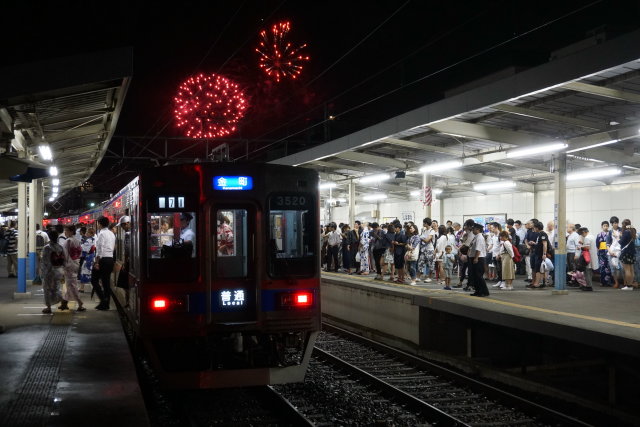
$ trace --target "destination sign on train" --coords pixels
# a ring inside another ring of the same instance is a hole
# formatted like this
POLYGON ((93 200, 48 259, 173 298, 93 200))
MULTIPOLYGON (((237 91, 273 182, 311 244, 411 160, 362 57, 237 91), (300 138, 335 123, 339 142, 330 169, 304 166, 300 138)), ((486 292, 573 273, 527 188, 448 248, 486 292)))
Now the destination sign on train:
POLYGON ((213 188, 216 190, 251 190, 253 187, 253 181, 252 177, 246 176, 214 176, 213 181, 213 188))

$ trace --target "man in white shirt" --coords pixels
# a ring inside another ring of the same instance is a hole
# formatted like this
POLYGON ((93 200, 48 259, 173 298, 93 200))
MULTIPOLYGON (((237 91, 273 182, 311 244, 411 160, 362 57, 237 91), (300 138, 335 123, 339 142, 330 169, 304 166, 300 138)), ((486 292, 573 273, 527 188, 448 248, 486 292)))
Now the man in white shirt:
POLYGON ((96 307, 97 310, 109 310, 111 291, 110 287, 111 273, 113 272, 114 262, 115 235, 109 229, 109 219, 102 216, 97 221, 98 234, 95 242, 96 250, 91 280, 92 285, 100 299, 100 303, 96 307))
POLYGON ((567 258, 567 271, 575 271, 575 256, 578 246, 580 239, 580 235, 576 232, 574 224, 568 224, 567 229, 568 234, 566 246, 567 258))
POLYGON ((327 261, 327 271, 332 271, 331 264, 333 259, 333 263, 334 271, 338 273, 339 269, 338 252, 342 241, 342 237, 340 233, 336 231, 335 223, 330 224, 330 230, 327 236, 327 248, 328 252, 327 261))
POLYGON ((549 241, 548 239, 549 248, 555 250, 555 222, 550 220, 547 224, 546 233, 548 236, 549 241))
POLYGON ((471 261, 471 269, 474 276, 473 284, 475 288, 475 292, 470 295, 482 297, 489 296, 489 292, 484 278, 486 251, 486 243, 482 233, 484 228, 482 224, 474 224, 473 229, 473 234, 475 235, 472 247, 469 251, 469 258, 471 261))

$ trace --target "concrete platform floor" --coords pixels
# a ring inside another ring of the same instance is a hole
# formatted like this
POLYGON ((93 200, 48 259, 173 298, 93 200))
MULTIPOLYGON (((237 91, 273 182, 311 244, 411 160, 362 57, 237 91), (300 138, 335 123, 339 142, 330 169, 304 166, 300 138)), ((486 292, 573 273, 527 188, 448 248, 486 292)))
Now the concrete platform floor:
MULTIPOLYGON (((593 292, 585 292, 575 288, 568 288, 568 295, 554 295, 551 288, 536 290, 525 289, 527 284, 522 276, 514 281, 514 291, 499 290, 492 288, 493 281, 488 283, 491 295, 483 298, 474 297, 461 289, 445 290, 434 281, 413 286, 374 280, 375 275, 364 276, 325 272, 321 276, 326 283, 362 286, 388 292, 398 292, 415 296, 415 304, 427 306, 434 309, 496 323, 505 322, 518 318, 521 325, 526 325, 526 319, 560 325, 618 337, 640 343, 640 290, 624 291, 607 287, 601 287, 596 283, 593 292)), ((514 326, 509 323, 503 326, 514 326)))
POLYGON ((86 312, 75 312, 76 304, 70 303, 71 311, 58 311, 53 307, 53 314, 47 315, 40 313, 44 306, 42 286, 28 286, 31 298, 13 299, 18 279, 8 279, 6 271, 6 258, 0 256, 0 325, 4 325, 4 333, 0 334, 0 384, 0 425, 95 426, 141 426, 150 425, 130 352, 117 311, 95 311, 96 301, 91 301, 85 293, 86 312))

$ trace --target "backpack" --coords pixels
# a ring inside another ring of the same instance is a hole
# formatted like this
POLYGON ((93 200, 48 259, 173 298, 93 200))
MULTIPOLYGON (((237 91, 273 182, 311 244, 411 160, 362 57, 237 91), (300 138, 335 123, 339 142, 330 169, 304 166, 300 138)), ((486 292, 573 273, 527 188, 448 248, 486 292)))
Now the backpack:
POLYGON ((517 247, 518 246, 512 245, 513 252, 514 254, 513 259, 514 263, 518 263, 522 261, 522 256, 519 251, 517 247))
POLYGON ((64 252, 56 253, 58 252, 52 251, 50 257, 51 263, 53 267, 59 267, 64 266, 65 261, 64 252))
POLYGON ((45 242, 44 238, 40 233, 36 233, 36 247, 37 249, 41 249, 44 248, 45 244, 45 242))

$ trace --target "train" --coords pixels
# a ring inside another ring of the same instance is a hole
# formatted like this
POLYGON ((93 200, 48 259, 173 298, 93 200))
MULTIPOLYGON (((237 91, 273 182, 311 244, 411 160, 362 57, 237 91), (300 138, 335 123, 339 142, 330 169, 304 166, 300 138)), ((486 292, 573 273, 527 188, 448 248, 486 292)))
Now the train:
POLYGON ((130 217, 130 231, 116 226, 116 266, 127 266, 114 274, 126 274, 126 280, 113 280, 126 285, 113 288, 113 296, 131 331, 134 344, 146 354, 162 386, 171 389, 240 387, 303 381, 320 325, 320 256, 318 175, 311 170, 269 164, 197 163, 157 167, 144 170, 109 200, 86 212, 57 219, 60 224, 78 223, 91 224, 103 215, 113 222, 124 216, 130 217))

